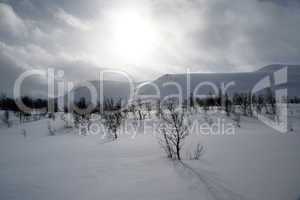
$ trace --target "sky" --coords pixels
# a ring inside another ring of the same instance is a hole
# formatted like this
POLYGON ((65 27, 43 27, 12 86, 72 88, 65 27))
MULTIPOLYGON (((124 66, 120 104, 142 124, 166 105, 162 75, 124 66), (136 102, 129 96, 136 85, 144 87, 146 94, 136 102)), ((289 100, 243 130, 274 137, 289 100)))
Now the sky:
POLYGON ((125 71, 138 81, 153 79, 167 73, 181 73, 188 69, 194 72, 236 72, 256 70, 266 65, 278 63, 291 64, 300 63, 300 1, 295 0, 193 0, 87 0, 0 0, 0 74, 1 82, 15 79, 21 72, 32 69, 43 69, 52 68, 64 70, 67 78, 73 80, 88 80, 95 79, 96 72, 103 69, 113 69, 125 71))

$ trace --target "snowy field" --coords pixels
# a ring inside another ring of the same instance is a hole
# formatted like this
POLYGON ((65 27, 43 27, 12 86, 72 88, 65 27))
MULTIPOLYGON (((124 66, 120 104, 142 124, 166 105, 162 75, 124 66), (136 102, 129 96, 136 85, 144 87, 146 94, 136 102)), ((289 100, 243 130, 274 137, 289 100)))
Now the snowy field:
MULTIPOLYGON (((116 141, 112 142, 102 139, 101 135, 79 136, 76 129, 65 129, 62 121, 58 118, 55 124, 56 136, 49 136, 48 125, 48 119, 21 124, 15 124, 10 128, 1 125, 0 134, 0 200, 38 200, 45 199, 54 200, 76 199, 131 200, 135 199, 172 200, 192 199, 211 200, 234 200, 239 199, 252 200, 298 200, 300 196, 300 112, 295 108, 292 118, 295 131, 284 134, 278 133, 255 119, 243 117, 241 121, 241 128, 237 128, 234 135, 203 135, 193 134, 186 139, 184 148, 185 152, 192 146, 199 142, 204 145, 205 151, 200 160, 191 160, 183 158, 182 162, 168 160, 153 134, 138 134, 135 138, 123 135, 116 141), (25 129, 26 137, 22 134, 25 129)), ((221 115, 211 116, 215 119, 221 115)))

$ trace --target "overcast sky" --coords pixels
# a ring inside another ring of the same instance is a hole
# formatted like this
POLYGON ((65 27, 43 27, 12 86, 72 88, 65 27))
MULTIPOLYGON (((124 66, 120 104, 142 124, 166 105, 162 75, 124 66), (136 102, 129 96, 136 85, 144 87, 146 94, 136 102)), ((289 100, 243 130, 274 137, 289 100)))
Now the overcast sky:
POLYGON ((186 68, 190 68, 192 72, 227 72, 250 71, 272 63, 287 63, 291 64, 300 63, 300 4, 298 0, 173 0, 138 0, 134 1, 118 0, 42 0, 0 0, 0 71, 1 81, 14 78, 18 73, 28 69, 45 69, 49 67, 65 70, 66 75, 72 79, 94 79, 97 70, 108 68, 120 69, 126 71, 138 80, 151 79, 165 73, 175 73, 184 72, 186 68), (125 19, 132 12, 140 20, 125 19), (117 29, 122 40, 115 39, 117 29), (127 35, 133 32, 133 37, 127 35), (131 41, 136 38, 138 42, 131 41))

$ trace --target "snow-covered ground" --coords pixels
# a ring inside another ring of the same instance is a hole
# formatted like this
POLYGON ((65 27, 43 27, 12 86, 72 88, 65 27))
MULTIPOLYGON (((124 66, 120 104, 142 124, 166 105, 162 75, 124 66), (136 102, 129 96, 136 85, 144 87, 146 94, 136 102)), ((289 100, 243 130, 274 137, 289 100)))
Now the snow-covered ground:
POLYGON ((110 142, 102 139, 101 135, 79 136, 76 129, 65 129, 62 121, 58 117, 54 127, 57 132, 57 136, 49 136, 48 119, 26 123, 21 125, 17 124, 10 128, 1 127, 0 132, 0 199, 7 200, 15 199, 19 200, 62 199, 86 199, 122 200, 145 199, 179 200, 186 199, 221 200, 251 199, 260 200, 281 200, 286 199, 297 200, 300 196, 300 128, 298 116, 292 116, 295 131, 284 134, 279 133, 252 118, 241 118, 241 128, 237 129, 234 135, 205 135, 193 134, 186 139, 184 150, 188 151, 191 146, 199 142, 205 146, 205 152, 199 160, 189 160, 184 158, 182 162, 168 160, 153 134, 140 134, 133 138, 123 134, 117 141, 110 142), (26 137, 22 134, 24 129, 26 133, 26 137))

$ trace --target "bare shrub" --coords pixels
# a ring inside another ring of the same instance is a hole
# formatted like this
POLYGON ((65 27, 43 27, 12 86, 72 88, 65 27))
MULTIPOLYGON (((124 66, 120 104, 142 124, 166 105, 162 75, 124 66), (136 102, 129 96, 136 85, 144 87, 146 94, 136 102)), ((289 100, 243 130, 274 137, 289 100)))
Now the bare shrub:
POLYGON ((204 146, 199 143, 196 145, 196 147, 193 152, 189 152, 187 156, 189 158, 187 159, 194 160, 199 160, 202 155, 203 155, 204 151, 204 146))
POLYGON ((237 112, 233 112, 233 115, 232 119, 235 123, 236 127, 240 128, 241 126, 240 125, 241 117, 239 113, 237 112))
POLYGON ((63 113, 61 116, 61 118, 64 122, 64 127, 67 128, 73 128, 74 125, 73 120, 74 120, 72 115, 69 113, 63 113))
POLYGON ((27 137, 27 133, 25 129, 23 129, 22 128, 21 133, 25 139, 27 137))
POLYGON ((120 126, 121 126, 122 122, 126 116, 125 115, 123 111, 122 113, 121 106, 121 100, 120 100, 116 102, 112 98, 110 99, 105 99, 103 107, 104 109, 102 115, 103 121, 104 119, 104 124, 110 133, 111 135, 112 133, 113 138, 116 139, 118 138, 117 131, 120 126))
POLYGON ((184 140, 189 134, 189 130, 186 118, 186 113, 181 109, 176 111, 175 104, 170 102, 167 106, 167 112, 164 112, 162 117, 164 124, 164 126, 162 130, 162 134, 164 139, 164 145, 166 150, 167 148, 168 157, 175 158, 179 160, 181 160, 181 151, 184 140))
POLYGON ((160 119, 162 115, 162 112, 161 103, 159 99, 156 103, 156 112, 155 113, 156 117, 160 119))
POLYGON ((73 114, 73 119, 75 128, 79 128, 80 126, 80 124, 82 120, 81 121, 81 116, 75 112, 73 114))
POLYGON ((163 123, 161 128, 161 132, 162 136, 163 137, 159 138, 159 142, 162 147, 167 155, 167 157, 172 159, 173 158, 174 152, 172 144, 171 145, 169 139, 167 135, 168 134, 166 125, 163 123))
POLYGON ((145 104, 145 107, 148 114, 148 118, 151 119, 151 115, 152 107, 151 102, 150 104, 149 102, 145 104))
POLYGON ((1 119, 2 119, 3 123, 5 123, 9 129, 10 125, 11 127, 10 116, 9 111, 7 110, 5 110, 1 119))
POLYGON ((144 120, 146 118, 147 114, 147 113, 144 112, 144 106, 141 99, 138 99, 137 102, 137 107, 136 111, 138 115, 138 119, 140 120, 144 120))
POLYGON ((52 126, 50 119, 48 122, 48 126, 47 126, 49 133, 50 136, 55 136, 55 130, 52 126))

